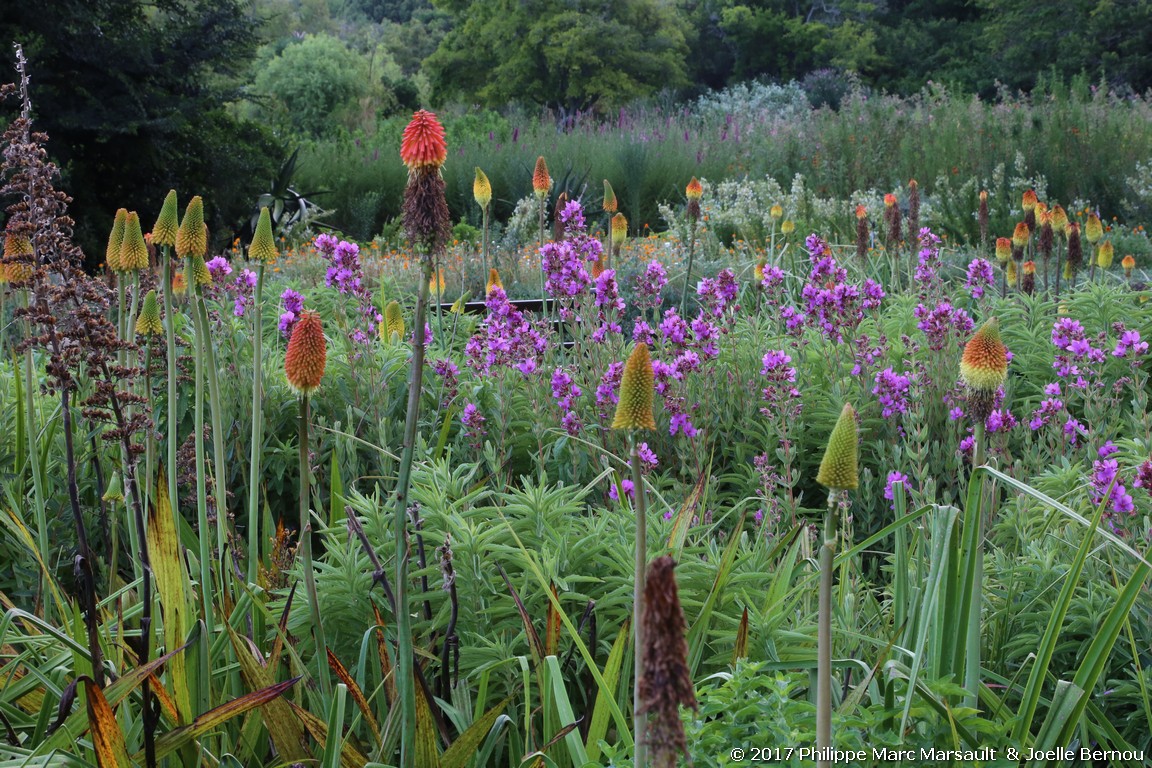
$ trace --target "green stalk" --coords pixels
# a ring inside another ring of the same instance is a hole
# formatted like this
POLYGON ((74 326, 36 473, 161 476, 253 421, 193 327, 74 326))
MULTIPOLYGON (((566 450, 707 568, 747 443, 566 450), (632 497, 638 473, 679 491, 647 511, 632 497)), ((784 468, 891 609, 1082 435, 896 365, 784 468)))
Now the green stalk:
MULTIPOLYGON (((247 577, 250 584, 257 583, 260 556, 260 527, 259 488, 261 472, 263 433, 262 402, 263 397, 262 376, 261 338, 262 334, 261 306, 264 278, 264 264, 259 261, 256 267, 257 277, 253 307, 253 334, 252 338, 253 352, 252 421, 250 443, 248 519, 247 533, 249 549, 247 577)), ((254 620, 258 611, 254 611, 254 620)))
POLYGON ((153 477, 156 455, 156 442, 155 437, 156 427, 156 413, 151 375, 152 357, 152 339, 150 335, 145 338, 145 372, 144 379, 145 395, 152 420, 146 436, 145 471, 142 494, 145 509, 149 508, 152 492, 153 477))
MULTIPOLYGON (((489 206, 485 205, 482 210, 483 216, 482 263, 483 261, 483 268, 481 282, 482 284, 486 283, 489 273, 489 227, 490 223, 489 214, 489 206)), ((0 312, 0 317, 2 317, 2 312, 0 312)), ((0 345, 1 350, 3 345, 0 345)))
POLYGON ((540 281, 542 305, 542 314, 546 307, 547 298, 545 274, 543 264, 542 249, 544 244, 545 234, 545 197, 539 197, 539 248, 538 255, 541 259, 540 272, 540 281))
MULTIPOLYGON (((966 630, 965 667, 964 686, 967 692, 965 699, 965 706, 974 708, 978 706, 981 657, 981 622, 982 600, 984 494, 982 492, 974 514, 974 520, 966 520, 964 524, 976 526, 975 544, 976 548, 972 555, 974 559, 973 582, 970 587, 971 591, 971 599, 966 630)), ((977 421, 973 425, 974 446, 972 467, 974 471, 985 463, 985 425, 983 421, 977 421)))
MULTIPOLYGON (((35 380, 33 351, 31 347, 25 349, 25 400, 29 467, 32 476, 33 494, 37 532, 37 544, 40 550, 40 555, 47 567, 51 568, 51 558, 48 527, 48 523, 38 442, 38 421, 35 408, 36 403, 35 394, 38 390, 35 380)), ((41 576, 40 594, 44 597, 44 605, 48 607, 48 575, 42 571, 41 576)), ((22 291, 25 311, 31 308, 30 285, 22 291)), ((31 337, 31 322, 26 318, 24 324, 26 337, 31 337)))
POLYGON ((642 658, 645 640, 642 619, 644 608, 644 598, 647 558, 647 533, 646 504, 640 458, 638 454, 634 433, 629 430, 628 439, 634 489, 634 509, 636 520, 633 623, 634 639, 634 681, 633 721, 635 752, 634 765, 638 768, 647 768, 647 718, 643 711, 641 698, 642 658))
POLYGON ((327 647, 321 619, 314 569, 312 546, 312 533, 309 515, 309 502, 311 485, 309 459, 309 399, 307 394, 303 394, 300 403, 299 436, 299 518, 302 554, 303 552, 305 586, 312 617, 313 634, 316 647, 318 674, 322 695, 325 700, 331 700, 332 688, 327 659, 327 647))
MULTIPOLYGON (((196 310, 201 303, 200 288, 193 274, 192 257, 186 259, 186 274, 193 277, 188 281, 194 305, 195 342, 194 389, 194 435, 197 517, 199 533, 199 563, 202 612, 207 638, 215 637, 214 592, 211 565, 210 529, 207 512, 206 463, 203 429, 204 419, 204 347, 209 343, 200 312, 196 310)), ((211 698, 209 679, 200 680, 201 686, 200 711, 205 711, 211 698)))
POLYGON ((162 271, 164 314, 164 323, 166 336, 167 360, 167 476, 169 499, 173 515, 178 517, 179 511, 177 481, 177 439, 176 350, 174 324, 174 315, 171 284, 171 267, 170 246, 164 246, 162 258, 163 262, 162 271))
POLYGON ((224 435, 222 413, 223 408, 214 346, 209 339, 209 322, 203 298, 198 291, 196 307, 200 324, 204 329, 205 337, 204 349, 206 368, 206 379, 208 386, 210 416, 212 424, 213 457, 214 500, 217 522, 217 553, 223 553, 226 547, 227 517, 227 499, 226 492, 224 435))
POLYGON ((423 277, 420 282, 414 316, 414 340, 404 432, 403 448, 397 484, 393 526, 395 553, 394 591, 398 648, 397 653, 396 682, 401 721, 401 768, 410 768, 414 765, 415 751, 415 721, 416 715, 414 681, 413 646, 408 605, 408 553, 406 525, 408 493, 418 429, 418 422, 424 362, 424 329, 432 267, 432 256, 428 254, 423 257, 423 277))
POLYGON ((685 317, 686 308, 689 292, 689 288, 694 257, 695 244, 696 220, 692 218, 689 224, 688 254, 687 265, 683 286, 680 310, 680 316, 685 317))
MULTIPOLYGON (((831 627, 833 579, 833 563, 837 537, 839 489, 830 489, 824 523, 823 542, 819 552, 818 638, 817 659, 817 708, 816 745, 822 756, 832 746, 831 727, 832 705, 831 696, 832 692, 831 679, 832 656, 831 627)), ((823 756, 817 763, 820 768, 830 765, 830 761, 823 756)))

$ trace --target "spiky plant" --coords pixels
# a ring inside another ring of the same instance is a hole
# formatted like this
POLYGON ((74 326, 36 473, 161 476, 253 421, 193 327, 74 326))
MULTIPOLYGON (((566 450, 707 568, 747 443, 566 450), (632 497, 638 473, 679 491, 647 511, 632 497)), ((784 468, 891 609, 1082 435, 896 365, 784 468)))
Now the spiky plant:
MULTIPOLYGON (((985 436, 985 424, 992 410, 997 391, 1006 382, 1008 365, 1007 350, 1000 338, 998 318, 992 317, 983 324, 966 344, 960 364, 960 378, 967 392, 968 415, 971 420, 974 441, 972 466, 974 470, 984 464, 985 436)), ((967 693, 966 704, 974 707, 978 699, 980 664, 980 619, 982 607, 982 589, 976 588, 972 592, 969 609, 964 680, 967 693)), ((966 520, 965 525, 975 526, 974 537, 978 551, 974 561, 975 576, 973 584, 981 585, 983 568, 983 498, 973 519, 966 520)))
POLYGON ((429 283, 437 256, 442 253, 450 231, 450 220, 444 190, 441 168, 447 157, 447 146, 442 127, 434 114, 421 109, 415 114, 403 133, 400 155, 409 172, 403 203, 403 223, 410 242, 421 258, 423 269, 413 321, 414 335, 402 454, 396 488, 393 527, 396 551, 394 565, 395 581, 393 595, 398 643, 396 679, 399 702, 401 742, 401 767, 410 768, 414 762, 416 715, 412 634, 408 606, 408 566, 407 517, 408 495, 417 434, 424 363, 425 322, 429 283))
MULTIPOLYGON (((830 435, 817 475, 816 481, 830 490, 824 522, 823 539, 819 554, 819 571, 817 683, 817 724, 816 741, 818 750, 830 748, 832 743, 831 728, 832 694, 831 677, 832 643, 831 633, 833 562, 838 535, 840 495, 858 487, 858 432, 856 414, 852 406, 846 402, 830 435)), ((825 757, 820 764, 828 765, 828 761, 825 757)))
POLYGON ((309 502, 311 490, 311 474, 309 458, 309 397, 319 388, 326 366, 326 342, 320 318, 316 312, 305 311, 294 325, 288 345, 284 367, 287 381, 300 396, 299 419, 299 525, 305 587, 312 615, 312 627, 321 689, 326 700, 331 697, 332 689, 327 662, 327 648, 317 592, 312 547, 312 530, 309 513, 309 502))
POLYGON ((666 555, 654 559, 647 569, 644 597, 643 632, 646 644, 635 652, 641 657, 642 674, 640 684, 643 717, 651 720, 649 747, 654 768, 675 768, 680 755, 689 756, 680 710, 680 706, 697 709, 695 691, 688 664, 688 647, 685 639, 686 625, 674 573, 675 563, 672 557, 666 555))
POLYGON ((655 378, 651 359, 647 344, 641 342, 636 344, 625 364, 612 429, 626 431, 632 472, 634 507, 636 523, 633 620, 635 657, 634 674, 634 719, 635 765, 639 768, 646 765, 646 728, 641 687, 642 671, 642 651, 645 647, 644 622, 645 577, 647 558, 647 532, 646 497, 643 483, 642 466, 635 438, 637 430, 655 430, 653 407, 655 388, 655 378))

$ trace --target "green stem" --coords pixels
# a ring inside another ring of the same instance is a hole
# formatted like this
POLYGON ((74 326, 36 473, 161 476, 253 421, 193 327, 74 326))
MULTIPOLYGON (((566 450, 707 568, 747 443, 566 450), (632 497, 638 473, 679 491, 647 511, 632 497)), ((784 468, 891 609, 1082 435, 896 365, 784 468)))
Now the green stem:
POLYGON ((411 768, 414 764, 415 752, 415 704, 413 646, 408 605, 408 550, 406 525, 409 488, 417 435, 424 360, 424 328, 433 261, 430 253, 423 257, 423 277, 420 282, 414 317, 414 340, 404 432, 403 448, 397 483, 393 525, 395 552, 394 590, 398 646, 397 653, 396 683, 401 715, 401 768, 411 768))
MULTIPOLYGON (((831 634, 832 620, 833 562, 837 538, 839 489, 830 489, 824 523, 823 540, 819 553, 818 639, 817 658, 817 712, 816 741, 818 750, 828 750, 832 744, 831 724, 832 702, 831 670, 832 666, 832 639, 831 634)), ((822 768, 831 764, 828 759, 820 759, 817 764, 822 768)))
POLYGON ((169 500, 172 512, 179 522, 179 510, 177 480, 177 438, 176 349, 174 325, 175 321, 172 297, 171 280, 172 280, 170 246, 164 246, 162 258, 163 262, 162 271, 164 314, 164 323, 166 336, 167 370, 167 477, 169 500))
POLYGON ((261 261, 256 267, 257 277, 253 306, 253 326, 252 345, 253 349, 252 412, 252 425, 250 443, 248 518, 247 534, 249 547, 247 577, 250 584, 257 583, 260 558, 260 488, 263 433, 262 402, 263 398, 262 379, 262 359, 261 354, 262 336, 261 306, 264 278, 264 265, 261 261))
POLYGON ((217 545, 217 554, 223 554, 227 544, 227 503, 225 469, 226 463, 222 412, 223 406, 214 346, 209 340, 209 321, 203 297, 198 293, 196 306, 200 324, 204 328, 206 342, 203 347, 205 355, 206 379, 208 386, 210 416, 212 424, 213 454, 214 502, 216 513, 217 545))
POLYGON ((634 433, 630 431, 628 437, 633 484, 634 500, 633 504, 636 520, 633 621, 634 641, 634 681, 633 720, 636 768, 647 768, 647 718, 643 710, 641 697, 642 659, 645 641, 642 618, 643 614, 647 559, 647 532, 646 501, 641 470, 641 463, 636 444, 634 433))
MULTIPOLYGON (((974 708, 978 706, 978 700, 981 660, 981 629, 983 556, 984 494, 981 493, 973 520, 966 520, 966 525, 976 525, 976 550, 973 554, 974 560, 973 582, 971 586, 971 600, 966 631, 966 648, 964 686, 967 692, 965 699, 965 706, 974 708)), ((972 471, 985 464, 985 424, 980 421, 973 425, 973 433, 974 441, 972 471)))
POLYGON ((309 395, 303 394, 300 403, 299 436, 299 518, 305 587, 310 608, 317 656, 317 671, 323 697, 326 701, 331 698, 332 688, 327 659, 327 647, 322 623, 315 577, 312 544, 312 533, 309 515, 309 502, 311 485, 309 455, 309 395))
POLYGON ((544 269, 542 250, 545 238, 545 197, 539 198, 539 246, 538 255, 541 261, 540 268, 540 282, 542 306, 542 315, 546 309, 547 300, 545 270, 544 269))
POLYGON ((483 229, 482 252, 483 272, 482 270, 481 285, 486 284, 489 273, 489 227, 490 223, 489 216, 489 206, 484 206, 483 211, 483 229))
MULTIPOLYGON (((210 525, 208 521, 204 433, 204 347, 210 344, 199 308, 202 301, 200 287, 194 277, 192 257, 186 259, 186 273, 193 278, 188 282, 194 306, 195 341, 194 370, 194 438, 196 485, 196 501, 199 536, 199 565, 202 614, 208 639, 215 637, 214 587, 211 566, 210 525)), ((207 680, 201 682, 200 707, 207 707, 210 700, 210 687, 207 680)))
POLYGON ((689 228, 688 254, 687 265, 684 280, 680 310, 680 316, 685 318, 686 307, 688 299, 692 268, 694 259, 696 222, 694 219, 690 221, 689 228))
MULTIPOLYGON (((46 570, 51 568, 51 556, 47 514, 38 442, 38 424, 35 395, 38 390, 35 379, 33 350, 29 346, 25 351, 25 401, 29 467, 32 477, 33 493, 37 530, 37 542, 46 570)), ((46 607, 50 604, 48 598, 48 574, 42 571, 40 592, 43 603, 46 607)), ((25 311, 31 308, 30 287, 22 291, 25 311)), ((31 337, 31 322, 25 318, 25 338, 31 337)))

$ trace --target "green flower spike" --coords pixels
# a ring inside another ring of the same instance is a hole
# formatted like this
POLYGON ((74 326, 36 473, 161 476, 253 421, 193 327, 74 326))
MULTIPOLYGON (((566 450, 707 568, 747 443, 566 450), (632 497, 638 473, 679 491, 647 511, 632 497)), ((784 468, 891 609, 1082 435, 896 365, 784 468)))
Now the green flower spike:
POLYGON ((196 256, 203 257, 207 251, 207 229, 204 218, 203 202, 201 196, 195 196, 190 201, 187 207, 176 236, 176 249, 178 257, 196 256))
POLYGON ((134 272, 147 269, 149 264, 149 256, 147 246, 142 233, 139 217, 136 211, 127 213, 123 234, 120 259, 120 266, 123 271, 134 272))
POLYGON ((122 264, 121 254, 123 245, 125 226, 128 216, 128 212, 125 208, 121 208, 116 211, 113 227, 107 245, 105 263, 108 269, 114 272, 124 271, 122 264))
POLYGON ((141 310, 135 326, 137 335, 146 336, 150 335, 159 336, 164 332, 159 305, 157 299, 155 290, 150 290, 145 296, 141 310))
POLYGON ((178 217, 177 194, 175 190, 170 190, 164 200, 160 213, 152 230, 152 242, 156 247, 169 246, 175 246, 179 227, 178 217))
POLYGON ((828 443, 817 476, 817 482, 828 488, 836 490, 852 490, 858 488, 858 465, 857 461, 858 443, 856 416, 854 409, 850 404, 845 404, 841 413, 829 437, 828 443))
POLYGON ((625 365, 622 377, 619 396, 612 429, 656 429, 653 413, 653 406, 655 387, 655 379, 650 355, 647 344, 642 342, 636 344, 625 365))
POLYGON ((268 208, 262 207, 252 242, 249 246, 249 259, 267 264, 276 260, 279 255, 274 240, 270 215, 268 208))

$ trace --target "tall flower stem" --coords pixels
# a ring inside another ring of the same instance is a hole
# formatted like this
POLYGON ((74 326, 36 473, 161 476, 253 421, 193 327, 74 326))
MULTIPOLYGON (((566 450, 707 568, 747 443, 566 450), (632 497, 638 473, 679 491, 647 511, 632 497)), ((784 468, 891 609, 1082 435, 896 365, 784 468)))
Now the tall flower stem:
POLYGON ((314 569, 312 545, 312 531, 309 516, 309 504, 311 485, 309 454, 309 396, 303 393, 300 403, 299 436, 299 519, 305 586, 311 613, 314 639, 316 647, 318 674, 322 694, 325 700, 330 700, 332 693, 331 681, 328 671, 326 640, 321 619, 314 569))
POLYGON ((222 411, 224 406, 221 397, 218 369, 214 347, 209 337, 209 322, 203 295, 197 291, 196 310, 199 323, 204 330, 205 343, 203 347, 210 416, 212 425, 213 455, 214 503, 216 513, 217 553, 223 553, 226 547, 227 519, 227 500, 225 470, 226 465, 222 411))
POLYGON ((407 768, 413 764, 415 744, 415 691, 414 686, 413 643, 408 606, 408 565, 407 518, 408 496, 417 435, 425 351, 425 321, 433 262, 431 253, 423 256, 423 276, 419 283, 414 319, 414 337, 402 453, 397 483, 393 525, 395 548, 394 581, 395 613, 398 644, 396 677, 397 695, 401 709, 401 766, 407 768))
POLYGON ((190 255, 186 260, 186 274, 192 276, 189 287, 194 307, 195 336, 194 371, 194 435, 197 517, 199 532, 199 562, 202 613, 208 638, 215 636, 214 595, 211 566, 212 560, 210 526, 207 512, 206 461, 203 427, 204 423, 204 348, 209 342, 200 307, 202 302, 201 288, 194 276, 193 260, 190 255))
MULTIPOLYGON (((965 521, 967 525, 976 525, 974 561, 973 566, 973 582, 971 586, 971 599, 966 630, 966 652, 964 686, 967 692, 964 705, 972 708, 978 707, 978 694, 981 660, 981 630, 984 521, 984 499, 982 493, 975 511, 974 519, 965 521)), ((978 419, 973 425, 973 434, 974 442, 972 467, 974 472, 985 463, 985 423, 978 419)))
POLYGON ((546 282, 546 277, 543 262, 543 257, 542 250, 545 240, 545 197, 540 197, 539 202, 538 214, 539 226, 539 241, 538 254, 541 260, 540 271, 540 282, 542 306, 542 312, 546 307, 547 303, 546 282))
POLYGON ((262 297, 265 269, 263 262, 258 262, 256 266, 257 281, 252 309, 253 325, 252 345, 253 351, 252 410, 252 425, 250 441, 248 518, 247 534, 248 538, 248 562, 247 577, 250 584, 256 584, 260 559, 260 511, 259 507, 263 434, 262 402, 263 398, 262 377, 262 297))
MULTIPOLYGON (((40 550, 40 555, 46 563, 50 562, 51 556, 47 514, 38 442, 39 420, 37 416, 35 395, 38 389, 35 372, 35 360, 30 345, 25 351, 24 357, 25 379, 24 393, 25 397, 25 418, 29 466, 32 480, 37 530, 37 544, 40 550)), ((40 590, 45 606, 49 605, 50 601, 46 599, 48 594, 48 573, 42 573, 40 590)), ((30 287, 22 291, 25 311, 31 308, 30 287)), ((32 329, 31 322, 25 319, 25 338, 30 337, 32 329)))
POLYGON ((689 289, 694 258, 696 226, 696 220, 692 218, 689 225, 688 252, 687 265, 684 279, 680 309, 680 316, 685 317, 686 306, 688 301, 689 289))
POLYGON ((633 482, 634 508, 636 522, 633 619, 634 641, 634 680, 633 721, 635 752, 634 765, 638 768, 647 768, 647 740, 646 715, 643 710, 641 694, 642 660, 645 639, 642 618, 644 610, 644 597, 647 561, 647 526, 646 501, 641 470, 641 463, 636 444, 634 432, 629 430, 628 441, 633 482))
MULTIPOLYGON (((490 221, 489 206, 485 205, 482 210, 483 216, 482 256, 483 271, 482 272, 482 280, 487 280, 489 273, 489 233, 490 221)), ((1 318, 3 313, 0 313, 1 318)))
POLYGON ((164 312, 163 321, 166 335, 167 373, 167 477, 169 503, 174 515, 179 514, 177 482, 177 437, 176 350, 174 324, 175 318, 173 309, 170 246, 165 245, 163 249, 162 260, 162 273, 164 312))
MULTIPOLYGON (((831 727, 832 703, 831 696, 832 639, 831 634, 832 620, 833 563, 838 534, 838 507, 840 491, 831 487, 824 522, 823 541, 819 551, 818 562, 820 572, 818 602, 818 613, 816 731, 817 750, 826 750, 832 746, 831 727)), ((817 761, 820 768, 832 764, 825 757, 817 761)))

